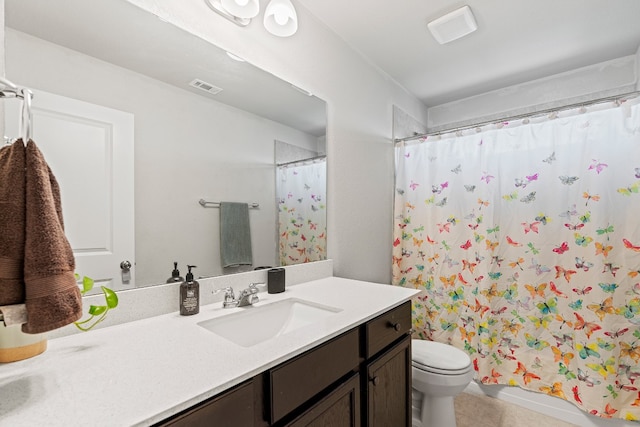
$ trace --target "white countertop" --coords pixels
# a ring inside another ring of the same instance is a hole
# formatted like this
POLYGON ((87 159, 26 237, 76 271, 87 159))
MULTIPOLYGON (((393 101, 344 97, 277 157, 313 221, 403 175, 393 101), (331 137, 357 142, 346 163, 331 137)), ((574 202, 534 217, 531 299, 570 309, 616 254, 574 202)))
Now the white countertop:
POLYGON ((197 323, 253 307, 223 309, 220 303, 201 306, 199 315, 180 316, 178 312, 123 324, 82 334, 49 340, 46 353, 23 361, 0 365, 0 426, 29 426, 36 425, 59 426, 145 426, 153 424, 194 405, 379 315, 390 308, 400 305, 416 294, 416 290, 332 277, 289 287, 281 294, 260 293, 258 306, 293 297, 342 309, 321 322, 298 329, 276 338, 247 348, 236 345, 200 327, 197 323))

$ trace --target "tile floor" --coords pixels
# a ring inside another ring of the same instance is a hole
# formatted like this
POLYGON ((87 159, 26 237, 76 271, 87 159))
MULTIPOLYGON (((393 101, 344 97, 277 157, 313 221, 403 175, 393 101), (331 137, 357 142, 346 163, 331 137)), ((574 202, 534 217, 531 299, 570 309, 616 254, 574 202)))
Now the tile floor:
POLYGON ((455 407, 457 427, 580 427, 573 424, 568 423, 513 404, 489 397, 466 393, 462 393, 455 398, 455 407))

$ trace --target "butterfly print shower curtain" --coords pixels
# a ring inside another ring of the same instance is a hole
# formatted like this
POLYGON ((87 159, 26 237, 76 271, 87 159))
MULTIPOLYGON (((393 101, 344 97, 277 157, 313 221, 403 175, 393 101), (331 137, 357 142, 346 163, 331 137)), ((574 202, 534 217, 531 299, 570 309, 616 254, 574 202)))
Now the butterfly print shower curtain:
POLYGON ((323 158, 312 163, 283 166, 278 168, 276 176, 277 184, 279 245, 279 258, 281 266, 317 261, 326 259, 326 162, 323 158))
POLYGON ((396 147, 396 182, 393 254, 393 284, 423 290, 413 303, 414 328, 420 338, 449 343, 467 352, 473 361, 477 382, 510 385, 563 398, 595 416, 640 420, 640 109, 632 99, 619 107, 602 105, 587 112, 562 112, 559 117, 532 119, 526 123, 503 123, 469 131, 400 144, 396 147))

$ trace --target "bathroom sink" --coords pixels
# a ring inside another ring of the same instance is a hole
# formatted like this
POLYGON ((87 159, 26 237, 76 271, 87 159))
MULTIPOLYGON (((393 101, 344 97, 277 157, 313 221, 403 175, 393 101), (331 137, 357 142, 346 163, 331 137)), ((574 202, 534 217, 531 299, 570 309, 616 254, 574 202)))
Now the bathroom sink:
POLYGON ((199 322, 198 325, 215 334, 242 347, 249 347, 270 339, 278 337, 300 328, 320 321, 343 310, 335 307, 326 306, 295 298, 291 298, 260 306, 250 306, 242 308, 238 311, 224 316, 199 322))

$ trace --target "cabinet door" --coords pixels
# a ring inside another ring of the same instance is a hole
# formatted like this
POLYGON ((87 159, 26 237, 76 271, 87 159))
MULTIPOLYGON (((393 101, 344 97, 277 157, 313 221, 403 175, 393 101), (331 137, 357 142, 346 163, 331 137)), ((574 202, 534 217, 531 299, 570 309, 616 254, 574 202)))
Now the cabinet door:
POLYGON ((154 427, 203 427, 207 426, 224 427, 252 427, 254 424, 254 394, 253 381, 248 382, 200 404, 171 419, 158 424, 154 427))
POLYGON ((355 374, 351 378, 293 421, 286 426, 288 427, 360 427, 360 398, 359 375, 355 374))
POLYGON ((367 426, 390 427, 411 426, 411 338, 408 334, 403 340, 376 359, 367 366, 367 384, 366 388, 367 400, 367 426))

